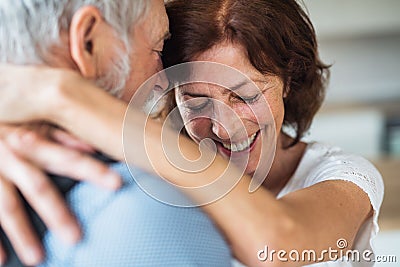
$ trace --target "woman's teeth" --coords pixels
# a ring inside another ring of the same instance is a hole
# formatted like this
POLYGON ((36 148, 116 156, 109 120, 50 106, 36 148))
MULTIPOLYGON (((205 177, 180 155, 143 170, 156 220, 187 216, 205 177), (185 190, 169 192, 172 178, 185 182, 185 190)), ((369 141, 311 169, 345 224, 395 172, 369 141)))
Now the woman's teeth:
POLYGON ((240 152, 245 150, 249 148, 254 141, 257 135, 257 133, 255 133, 246 140, 245 140, 240 143, 232 143, 228 144, 222 143, 223 147, 233 152, 240 152))

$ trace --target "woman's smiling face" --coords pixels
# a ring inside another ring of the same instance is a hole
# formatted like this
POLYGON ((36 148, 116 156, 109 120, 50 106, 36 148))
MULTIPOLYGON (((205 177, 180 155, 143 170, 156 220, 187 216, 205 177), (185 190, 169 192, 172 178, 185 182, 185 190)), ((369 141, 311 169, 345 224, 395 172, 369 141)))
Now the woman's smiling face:
POLYGON ((249 61, 243 48, 239 45, 228 43, 215 46, 192 60, 223 64, 239 71, 249 77, 249 79, 244 78, 242 82, 234 76, 235 85, 229 85, 229 90, 221 86, 203 83, 197 83, 181 87, 176 91, 177 102, 184 120, 186 129, 191 137, 199 142, 207 138, 214 140, 220 153, 227 157, 245 155, 249 157, 245 173, 252 175, 258 166, 262 150, 262 135, 275 139, 270 141, 276 142, 276 137, 280 132, 284 116, 283 89, 283 82, 279 77, 260 73, 249 61), (269 126, 277 131, 273 137, 266 133, 269 126))

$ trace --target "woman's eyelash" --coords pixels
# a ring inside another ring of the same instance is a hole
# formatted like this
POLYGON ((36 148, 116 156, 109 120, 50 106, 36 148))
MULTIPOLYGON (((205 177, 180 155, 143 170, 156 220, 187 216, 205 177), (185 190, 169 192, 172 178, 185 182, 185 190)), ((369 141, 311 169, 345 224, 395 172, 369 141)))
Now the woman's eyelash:
POLYGON ((254 96, 249 98, 243 97, 239 97, 246 103, 251 104, 255 102, 259 99, 260 95, 261 94, 258 94, 254 96))
POLYGON ((199 112, 205 108, 209 103, 209 101, 208 99, 205 103, 195 106, 190 106, 186 107, 188 108, 193 112, 199 112))
POLYGON ((234 94, 232 99, 235 101, 239 101, 247 104, 252 104, 259 100, 259 99, 261 95, 260 93, 254 96, 250 97, 246 97, 235 94, 234 94))

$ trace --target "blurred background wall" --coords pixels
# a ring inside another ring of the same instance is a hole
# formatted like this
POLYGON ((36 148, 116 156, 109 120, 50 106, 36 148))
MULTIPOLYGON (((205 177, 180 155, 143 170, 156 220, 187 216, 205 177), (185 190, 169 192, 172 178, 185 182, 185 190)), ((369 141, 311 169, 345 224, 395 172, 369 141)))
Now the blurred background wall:
POLYGON ((317 116, 306 139, 319 141, 340 146, 346 151, 360 154, 372 161, 382 174, 385 184, 385 196, 380 218, 381 233, 377 241, 379 254, 397 254, 397 263, 377 264, 377 266, 400 266, 400 0, 303 0, 306 6, 317 32, 320 47, 321 57, 325 63, 332 64, 331 81, 325 104, 317 116))

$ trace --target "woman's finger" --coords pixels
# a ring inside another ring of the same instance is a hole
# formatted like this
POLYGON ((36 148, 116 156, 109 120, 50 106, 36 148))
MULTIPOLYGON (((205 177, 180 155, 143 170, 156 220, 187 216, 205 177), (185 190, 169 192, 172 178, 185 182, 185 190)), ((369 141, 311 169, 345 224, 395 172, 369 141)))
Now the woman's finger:
POLYGON ((0 266, 5 264, 6 260, 7 260, 7 256, 3 248, 1 242, 0 244, 0 266))
POLYGON ((46 175, 40 170, 19 158, 13 153, 7 153, 7 147, 0 144, 0 154, 3 154, 3 159, 0 163, 0 169, 5 178, 18 188, 32 207, 38 214, 51 231, 62 238, 66 243, 75 243, 80 239, 81 233, 78 225, 75 219, 67 207, 65 202, 57 190, 46 175))
MULTIPOLYGON (((19 195, 15 187, 8 181, 0 176, 0 222, 3 229, 18 256, 24 264, 30 266, 39 264, 43 257, 43 253, 41 245, 31 225, 27 216, 23 205, 19 198, 19 195)), ((6 257, 4 250, 0 246, 0 263, 4 264, 6 257)))
POLYGON ((25 125, 21 126, 13 130, 19 131, 22 135, 27 132, 33 132, 37 133, 41 136, 48 139, 53 140, 63 145, 83 152, 90 153, 94 153, 96 150, 86 143, 69 133, 61 129, 56 126, 46 123, 42 122, 32 123, 25 125))
POLYGON ((95 149, 93 147, 82 141, 76 137, 68 133, 63 130, 55 128, 54 128, 50 130, 49 135, 52 139, 66 146, 83 152, 90 153, 95 153, 95 149))
POLYGON ((119 188, 122 184, 120 176, 116 173, 109 169, 109 167, 102 162, 94 158, 90 155, 59 144, 46 139, 42 136, 35 132, 26 132, 20 131, 15 133, 7 139, 7 141, 13 150, 19 155, 27 159, 48 172, 58 175, 63 176, 82 181, 88 181, 108 189, 114 190, 119 188))

